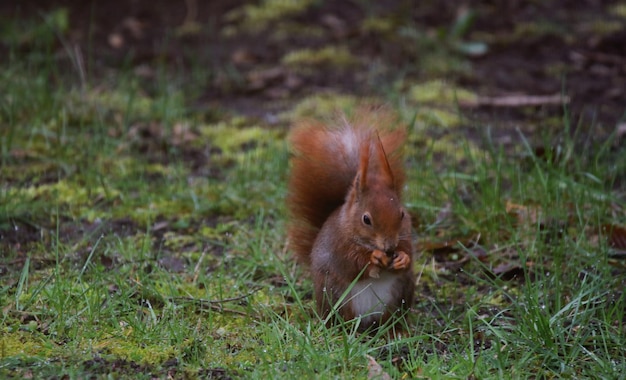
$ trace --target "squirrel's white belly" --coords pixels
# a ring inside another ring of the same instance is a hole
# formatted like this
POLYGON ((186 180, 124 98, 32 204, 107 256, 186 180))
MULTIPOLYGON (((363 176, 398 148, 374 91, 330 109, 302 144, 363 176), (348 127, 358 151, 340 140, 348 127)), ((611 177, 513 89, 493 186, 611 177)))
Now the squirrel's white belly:
POLYGON ((385 311, 388 303, 392 301, 394 285, 398 277, 388 272, 382 272, 379 278, 370 278, 357 282, 350 291, 350 297, 352 309, 356 317, 361 317, 364 324, 368 325, 374 320, 378 320, 385 311))

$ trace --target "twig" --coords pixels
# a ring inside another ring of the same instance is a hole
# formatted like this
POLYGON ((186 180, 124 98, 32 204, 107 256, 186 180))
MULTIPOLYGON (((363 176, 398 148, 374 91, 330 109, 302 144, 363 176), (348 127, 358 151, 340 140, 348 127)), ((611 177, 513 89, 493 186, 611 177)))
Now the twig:
POLYGON ((562 94, 556 94, 552 95, 508 95, 497 97, 478 97, 477 99, 473 100, 460 101, 460 106, 470 108, 485 106, 500 107, 521 107, 547 105, 557 105, 568 104, 570 101, 570 97, 562 94))
POLYGON ((247 298, 261 289, 261 287, 258 287, 250 292, 241 296, 222 299, 220 300, 212 300, 200 299, 189 297, 169 297, 168 299, 173 302, 180 301, 193 303, 202 306, 208 305, 210 309, 219 312, 226 312, 243 316, 247 316, 250 314, 240 311, 223 307, 223 303, 231 302, 247 298))
POLYGON ((598 52, 575 52, 570 53, 570 58, 575 61, 593 61, 601 63, 620 65, 626 65, 626 59, 625 59, 618 55, 609 54, 598 52))
POLYGON ((240 296, 228 298, 217 300, 211 300, 201 299, 189 297, 169 297, 169 300, 174 301, 185 301, 195 303, 204 304, 217 305, 229 302, 233 302, 247 298, 257 292, 262 288, 258 287, 248 293, 240 296))
POLYGON ((221 305, 210 305, 210 309, 219 312, 226 312, 243 316, 248 316, 250 315, 244 312, 232 309, 223 308, 221 305))

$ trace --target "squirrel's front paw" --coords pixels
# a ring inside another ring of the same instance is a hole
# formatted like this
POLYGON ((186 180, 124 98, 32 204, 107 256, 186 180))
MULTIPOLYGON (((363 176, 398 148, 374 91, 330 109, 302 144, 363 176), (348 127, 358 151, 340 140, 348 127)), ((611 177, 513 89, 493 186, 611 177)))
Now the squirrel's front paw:
POLYGON ((369 277, 375 278, 379 278, 380 274, 381 268, 387 268, 391 261, 391 257, 387 256, 385 252, 379 250, 375 250, 371 253, 370 260, 371 265, 369 269, 369 277))
POLYGON ((374 265, 381 268, 387 268, 390 263, 391 259, 385 252, 378 250, 373 250, 370 257, 370 262, 374 265))
POLYGON ((403 251, 398 251, 394 257, 394 259, 391 265, 391 268, 395 270, 399 270, 408 268, 411 264, 411 259, 409 255, 403 251))

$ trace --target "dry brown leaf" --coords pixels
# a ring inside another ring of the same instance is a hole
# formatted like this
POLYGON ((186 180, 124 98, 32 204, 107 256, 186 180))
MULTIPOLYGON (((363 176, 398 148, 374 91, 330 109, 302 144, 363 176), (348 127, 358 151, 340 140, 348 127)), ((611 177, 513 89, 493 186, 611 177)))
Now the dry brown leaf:
POLYGON ((471 248, 467 250, 467 255, 473 257, 481 262, 485 263, 488 262, 489 255, 487 251, 481 246, 477 244, 474 244, 471 248))
POLYGON ((133 70, 134 74, 138 76, 138 77, 147 78, 153 78, 157 75, 156 74, 155 70, 147 64, 141 64, 136 66, 133 70))
POLYGON ((121 33, 114 32, 114 33, 109 34, 107 39, 108 43, 111 47, 115 49, 119 49, 123 47, 125 43, 124 39, 121 33))
POLYGON ((122 25, 125 30, 129 31, 133 38, 138 39, 142 39, 144 35, 144 30, 146 26, 145 23, 136 18, 132 17, 128 17, 122 21, 122 25))
POLYGON ((519 205, 507 200, 505 207, 506 212, 515 219, 518 225, 535 225, 540 222, 541 218, 541 208, 536 205, 519 205))
POLYGON ((377 380, 391 380, 391 377, 385 372, 383 370, 379 363, 377 363, 375 359, 369 355, 365 355, 368 360, 368 380, 376 379, 377 380))
POLYGON ((174 256, 165 256, 158 260, 159 265, 166 270, 170 272, 181 273, 185 271, 187 267, 187 262, 183 258, 174 256))
POLYGON ((337 16, 333 14, 326 14, 321 17, 321 22, 324 26, 328 27, 336 38, 345 38, 348 34, 349 30, 345 22, 337 16))
POLYGON ((606 225, 602 227, 603 232, 607 235, 607 241, 610 247, 620 250, 626 250, 626 227, 622 226, 614 225, 606 225))
POLYGON ((159 221, 161 222, 157 222, 153 225, 151 230, 154 232, 157 231, 165 229, 169 227, 169 222, 167 221, 159 221))
POLYGON ((268 87, 271 83, 276 83, 282 80, 286 74, 284 68, 277 66, 272 68, 252 71, 247 76, 248 81, 250 90, 259 90, 268 87))
POLYGON ((258 63, 259 60, 257 56, 250 51, 249 49, 245 48, 238 48, 232 53, 230 58, 232 63, 236 65, 250 65, 258 63))
POLYGON ((202 31, 203 24, 195 21, 186 21, 176 29, 176 35, 180 37, 186 37, 195 36, 199 35, 202 31))
POLYGON ((10 152, 11 157, 15 158, 16 159, 22 159, 26 157, 31 157, 35 155, 31 152, 22 149, 16 148, 17 149, 12 149, 10 152))
POLYGON ((492 271, 493 275, 496 277, 506 281, 514 279, 524 279, 524 272, 522 267, 518 263, 512 262, 505 262, 507 263, 502 263, 495 267, 492 271))
POLYGON ((173 126, 172 133, 171 142, 173 146, 185 146, 198 138, 198 134, 191 130, 190 126, 182 123, 178 123, 173 126))

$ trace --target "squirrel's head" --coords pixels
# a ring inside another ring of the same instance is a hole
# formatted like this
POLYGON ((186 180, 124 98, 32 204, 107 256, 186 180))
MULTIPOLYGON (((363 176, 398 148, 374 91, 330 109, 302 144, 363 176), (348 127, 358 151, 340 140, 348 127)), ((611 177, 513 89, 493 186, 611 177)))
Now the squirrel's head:
POLYGON ((372 187, 361 193, 357 202, 352 205, 352 211, 350 217, 353 218, 353 223, 359 225, 356 229, 358 236, 354 236, 361 242, 371 247, 370 248, 380 250, 392 254, 395 250, 401 237, 400 234, 404 220, 408 218, 397 194, 392 190, 374 183, 372 187))
POLYGON ((359 169, 347 198, 348 212, 351 224, 355 227, 356 234, 355 239, 372 249, 378 249, 392 255, 401 237, 402 224, 408 217, 400 199, 400 189, 396 189, 396 184, 381 141, 377 138, 377 143, 365 144, 361 146, 359 169))

